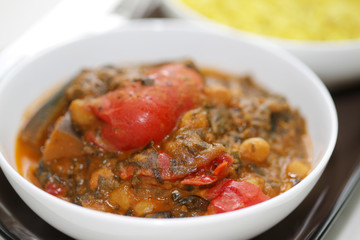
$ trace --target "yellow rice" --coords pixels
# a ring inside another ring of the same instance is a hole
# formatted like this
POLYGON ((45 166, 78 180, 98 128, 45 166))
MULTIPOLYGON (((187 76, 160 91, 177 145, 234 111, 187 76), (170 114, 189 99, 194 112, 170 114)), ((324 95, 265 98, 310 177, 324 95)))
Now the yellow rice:
POLYGON ((211 19, 224 24, 246 31, 254 33, 283 38, 305 40, 334 40, 355 39, 360 38, 360 0, 180 0, 194 10, 211 19))

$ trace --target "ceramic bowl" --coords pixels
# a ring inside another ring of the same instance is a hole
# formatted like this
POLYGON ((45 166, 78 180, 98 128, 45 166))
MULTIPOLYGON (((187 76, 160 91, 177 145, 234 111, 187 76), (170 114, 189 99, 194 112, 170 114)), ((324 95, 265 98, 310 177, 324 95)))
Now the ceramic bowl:
POLYGON ((202 26, 237 36, 239 38, 243 38, 251 40, 256 40, 269 41, 277 45, 290 52, 300 59, 312 69, 329 88, 334 89, 350 85, 360 81, 360 68, 358 63, 360 62, 360 39, 335 41, 308 41, 274 38, 258 34, 254 34, 236 29, 223 24, 218 23, 200 14, 183 3, 179 0, 162 0, 164 12, 168 17, 175 17, 185 19, 196 20, 202 26))
POLYGON ((188 239, 247 239, 255 236, 275 225, 293 211, 307 195, 316 183, 326 166, 335 144, 337 135, 337 116, 333 102, 325 86, 311 70, 295 58, 279 48, 264 44, 259 44, 243 39, 195 29, 186 24, 182 24, 177 21, 137 21, 117 30, 72 41, 48 50, 37 55, 26 58, 5 75, 1 77, 0 86, 0 151, 0 165, 10 183, 23 200, 42 218, 57 229, 76 239, 188 239), (180 58, 191 58, 200 66, 211 67, 234 74, 249 74, 260 84, 271 91, 284 95, 294 108, 298 108, 306 119, 309 134, 312 140, 313 154, 313 170, 304 180, 288 191, 270 200, 244 209, 226 213, 208 216, 177 219, 152 219, 122 216, 88 209, 66 202, 51 195, 36 187, 18 173, 15 161, 15 144, 16 136, 23 122, 23 116, 27 109, 50 89, 70 78, 84 67, 94 67, 106 64, 146 63, 167 60, 175 60, 180 58))

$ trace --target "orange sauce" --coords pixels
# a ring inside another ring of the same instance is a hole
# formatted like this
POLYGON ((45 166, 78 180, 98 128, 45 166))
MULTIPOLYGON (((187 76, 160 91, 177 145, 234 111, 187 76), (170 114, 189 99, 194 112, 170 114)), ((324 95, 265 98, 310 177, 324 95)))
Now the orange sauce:
POLYGON ((38 180, 36 176, 34 176, 35 169, 37 168, 41 157, 41 152, 40 150, 33 147, 23 141, 22 141, 20 137, 18 137, 16 141, 15 157, 16 161, 16 165, 19 173, 28 180, 38 185, 38 180))

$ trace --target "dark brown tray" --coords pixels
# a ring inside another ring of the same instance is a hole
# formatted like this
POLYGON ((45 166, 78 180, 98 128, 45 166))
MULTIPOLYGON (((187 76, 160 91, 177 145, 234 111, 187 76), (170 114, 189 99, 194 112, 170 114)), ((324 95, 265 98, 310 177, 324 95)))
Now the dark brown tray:
MULTIPOLYGON (((297 209, 281 222, 266 232, 254 239, 320 239, 329 227, 334 218, 346 201, 356 184, 360 173, 359 167, 360 157, 360 148, 357 146, 360 141, 360 83, 345 90, 331 92, 338 112, 339 122, 339 133, 336 147, 328 165, 318 183, 310 194, 297 209)), ((0 234, 6 239, 72 239, 49 225, 35 214, 32 210, 27 207, 14 191, 0 169, 0 234)))

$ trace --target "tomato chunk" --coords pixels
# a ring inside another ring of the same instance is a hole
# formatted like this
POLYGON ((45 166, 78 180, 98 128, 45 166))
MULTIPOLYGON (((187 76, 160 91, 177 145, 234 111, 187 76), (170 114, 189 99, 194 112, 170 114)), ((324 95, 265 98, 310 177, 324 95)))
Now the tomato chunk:
POLYGON ((262 192, 259 187, 246 181, 237 181, 229 179, 225 179, 208 191, 206 198, 212 199, 210 203, 209 208, 215 209, 217 213, 227 212, 251 206, 269 199, 269 197, 262 192))
POLYGON ((143 147, 152 141, 159 143, 170 133, 175 126, 179 117, 185 112, 197 106, 200 102, 200 97, 203 86, 203 81, 200 75, 193 69, 189 68, 182 64, 167 64, 155 70, 146 77, 152 80, 153 84, 149 84, 144 85, 140 82, 135 82, 128 86, 108 93, 92 101, 90 107, 94 114, 105 123, 101 128, 101 136, 94 134, 86 134, 92 136, 90 140, 96 143, 107 150, 111 151, 115 150, 126 151, 143 147))

